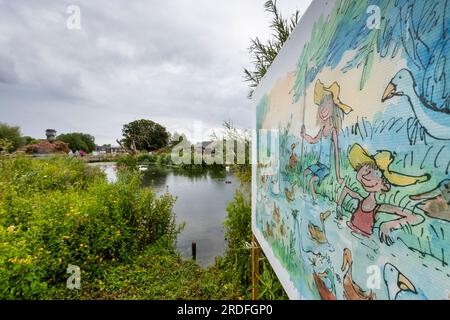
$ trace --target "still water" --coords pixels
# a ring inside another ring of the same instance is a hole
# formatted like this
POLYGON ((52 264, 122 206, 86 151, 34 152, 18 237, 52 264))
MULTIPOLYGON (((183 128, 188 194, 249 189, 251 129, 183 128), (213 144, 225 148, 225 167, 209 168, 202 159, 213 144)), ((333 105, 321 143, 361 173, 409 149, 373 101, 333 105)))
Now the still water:
MULTIPOLYGON (((151 167, 140 167, 143 172, 143 186, 152 188, 159 194, 168 191, 177 198, 174 207, 177 223, 187 223, 178 238, 177 248, 184 259, 191 259, 191 245, 194 240, 197 244, 197 260, 198 264, 205 267, 213 264, 216 257, 223 254, 226 246, 223 228, 223 222, 226 216, 226 207, 233 198, 235 190, 239 187, 239 181, 229 172, 214 173, 209 171, 192 173, 164 167, 149 166, 151 167)), ((107 176, 110 182, 116 182, 115 164, 109 163, 100 163, 92 165, 100 166, 107 176)))

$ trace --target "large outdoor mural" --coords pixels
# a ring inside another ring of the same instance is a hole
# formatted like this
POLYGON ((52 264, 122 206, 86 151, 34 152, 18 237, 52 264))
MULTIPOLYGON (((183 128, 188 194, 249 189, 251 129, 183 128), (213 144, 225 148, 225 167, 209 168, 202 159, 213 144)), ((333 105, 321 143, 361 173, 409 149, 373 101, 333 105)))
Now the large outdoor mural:
POLYGON ((257 157, 253 179, 253 231, 291 298, 332 300, 339 299, 371 300, 376 299, 450 299, 450 291, 450 70, 450 2, 442 0, 370 0, 347 0, 325 1, 315 0, 312 4, 255 93, 257 101, 255 120, 257 132, 253 156, 257 157))

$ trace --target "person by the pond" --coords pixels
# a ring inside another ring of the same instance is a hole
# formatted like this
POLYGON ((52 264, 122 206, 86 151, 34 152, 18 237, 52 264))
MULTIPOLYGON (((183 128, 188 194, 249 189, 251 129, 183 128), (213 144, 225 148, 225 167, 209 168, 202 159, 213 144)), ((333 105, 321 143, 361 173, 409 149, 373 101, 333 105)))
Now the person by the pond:
POLYGON ((340 87, 336 81, 329 87, 325 87, 321 81, 317 80, 315 85, 314 94, 314 103, 318 106, 317 113, 317 123, 320 128, 318 133, 313 137, 306 133, 305 125, 302 125, 300 136, 310 144, 315 144, 320 143, 319 159, 313 164, 305 169, 303 173, 304 178, 303 191, 305 194, 305 185, 308 183, 314 202, 317 198, 316 189, 316 185, 320 185, 325 178, 329 176, 332 161, 334 162, 334 166, 336 178, 339 184, 343 184, 343 180, 340 174, 339 157, 339 148, 338 135, 341 128, 344 115, 352 111, 351 107, 341 102, 339 97, 340 87))
POLYGON ((80 150, 79 153, 81 157, 84 157, 86 154, 84 150, 80 150))
POLYGON ((390 245, 394 242, 391 236, 392 231, 400 228, 405 225, 416 225, 421 223, 425 220, 421 215, 415 214, 409 210, 397 205, 377 202, 376 196, 383 192, 388 192, 392 186, 404 187, 424 182, 430 179, 430 175, 426 174, 419 176, 413 176, 400 173, 391 170, 390 166, 394 159, 392 152, 386 150, 378 151, 375 155, 371 155, 362 147, 356 143, 351 148, 348 156, 350 164, 356 172, 356 179, 364 190, 369 195, 363 196, 346 186, 344 186, 337 203, 337 215, 341 220, 343 216, 342 209, 342 205, 347 195, 358 201, 357 207, 347 224, 352 231, 365 237, 369 237, 373 234, 376 222, 379 220, 380 213, 385 213, 395 217, 379 224, 379 237, 380 241, 390 245))
POLYGON ((74 155, 73 151, 71 150, 73 149, 69 149, 68 156, 70 158, 72 158, 74 155))
POLYGON ((79 150, 76 150, 75 155, 75 157, 78 157, 76 158, 80 157, 80 153, 79 150))

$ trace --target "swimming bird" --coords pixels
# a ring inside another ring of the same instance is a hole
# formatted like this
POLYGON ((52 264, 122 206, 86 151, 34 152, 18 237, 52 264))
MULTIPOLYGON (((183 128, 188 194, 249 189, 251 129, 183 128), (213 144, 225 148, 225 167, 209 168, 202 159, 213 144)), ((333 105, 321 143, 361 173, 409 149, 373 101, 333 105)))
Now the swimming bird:
POLYGON ((288 202, 291 202, 295 200, 294 191, 294 186, 292 186, 290 191, 286 186, 285 189, 285 195, 288 202))
POLYGON ((308 230, 311 238, 319 244, 323 244, 328 243, 328 242, 325 231, 325 227, 324 222, 331 214, 330 210, 325 212, 320 213, 320 219, 322 226, 323 227, 320 227, 310 222, 308 226, 308 230))
POLYGON ((279 227, 280 235, 284 238, 286 234, 286 228, 284 226, 284 220, 283 223, 281 223, 279 227))
POLYGON ((337 300, 336 295, 336 290, 334 280, 333 272, 328 268, 322 273, 313 272, 313 278, 317 289, 322 300, 337 300), (327 286, 327 283, 329 283, 329 286, 327 286), (328 287, 330 286, 331 288, 328 287))
POLYGON ((266 224, 266 230, 269 237, 273 237, 273 228, 271 226, 267 221, 266 224))
MULTIPOLYGON (((385 90, 381 101, 383 102, 396 96, 402 96, 407 98, 407 100, 411 107, 415 117, 424 129, 426 133, 436 139, 446 140, 450 140, 450 110, 444 108, 440 109, 428 101, 417 93, 417 86, 413 75, 409 69, 401 69, 390 81, 385 90)), ((408 135, 411 142, 416 140, 412 135, 410 127, 408 125, 408 135)))
POLYGON ((297 145, 298 144, 294 143, 291 146, 291 154, 289 160, 289 166, 291 169, 295 167, 297 165, 298 161, 298 157, 294 152, 297 145))
POLYGON ((384 267, 383 273, 384 281, 387 287, 388 297, 391 300, 428 300, 421 290, 416 289, 416 288, 408 278, 404 275, 393 265, 387 262, 384 267))
POLYGON ((444 220, 450 222, 450 179, 446 179, 441 181, 435 189, 416 195, 410 196, 410 199, 415 200, 421 200, 416 206, 424 211, 425 214, 429 217, 444 220))
POLYGON ((280 208, 276 206, 276 203, 274 202, 273 214, 273 218, 276 223, 278 224, 280 221, 280 208))
POLYGON ((341 268, 342 272, 345 272, 343 279, 344 297, 348 300, 375 300, 376 295, 370 289, 369 293, 361 289, 361 287, 353 281, 352 276, 352 268, 353 264, 352 255, 351 251, 346 247, 343 252, 343 263, 341 268))

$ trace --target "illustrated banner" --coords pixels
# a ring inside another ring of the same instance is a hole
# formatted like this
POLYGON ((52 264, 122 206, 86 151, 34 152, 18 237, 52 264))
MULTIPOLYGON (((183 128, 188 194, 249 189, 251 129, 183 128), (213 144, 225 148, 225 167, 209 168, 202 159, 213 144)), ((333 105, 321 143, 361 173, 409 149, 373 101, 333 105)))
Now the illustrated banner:
POLYGON ((386 0, 314 0, 254 93, 256 107, 254 121, 256 133, 253 138, 253 196, 252 227, 259 243, 291 299, 351 300, 450 299, 450 98, 448 90, 450 85, 450 5, 448 1, 386 0))

